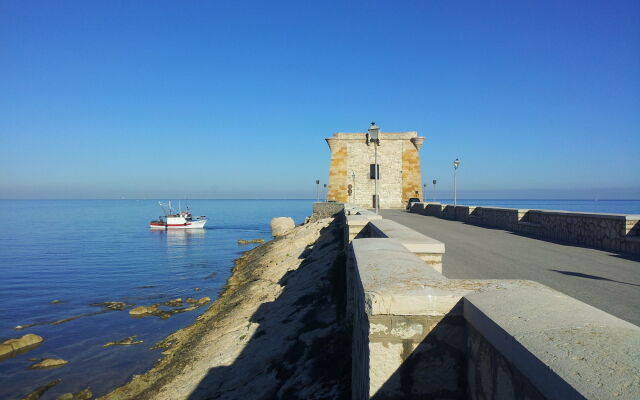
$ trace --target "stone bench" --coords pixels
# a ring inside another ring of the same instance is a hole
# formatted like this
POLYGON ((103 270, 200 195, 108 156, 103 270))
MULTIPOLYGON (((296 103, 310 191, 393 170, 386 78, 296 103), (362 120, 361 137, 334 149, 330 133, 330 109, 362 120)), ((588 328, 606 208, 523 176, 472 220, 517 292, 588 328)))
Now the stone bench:
POLYGON ((394 221, 385 219, 379 220, 371 220, 368 228, 368 232, 371 237, 391 238, 398 241, 411 252, 415 254, 438 272, 442 273, 443 256, 445 252, 445 247, 444 243, 420 233, 414 230, 394 221))

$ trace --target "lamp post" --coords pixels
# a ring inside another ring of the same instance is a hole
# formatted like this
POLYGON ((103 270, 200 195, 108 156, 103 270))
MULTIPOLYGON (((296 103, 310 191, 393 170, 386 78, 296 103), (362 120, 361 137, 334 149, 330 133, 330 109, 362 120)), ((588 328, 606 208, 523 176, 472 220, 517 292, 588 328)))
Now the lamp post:
POLYGON ((351 195, 352 195, 352 200, 355 204, 355 200, 356 192, 355 194, 356 186, 355 180, 356 178, 355 172, 352 170, 351 169, 351 174, 353 183, 352 188, 352 192, 348 194, 351 195))
POLYGON ((426 188, 427 184, 425 183, 423 183, 423 192, 422 201, 426 201, 426 188))
POLYGON ((316 198, 317 196, 316 202, 319 202, 319 185, 320 181, 318 180, 316 180, 317 191, 317 195, 316 198))
POLYGON ((436 186, 437 180, 434 179, 432 183, 433 183, 434 189, 433 198, 435 203, 436 201, 436 186))
POLYGON ((454 205, 457 205, 457 190, 456 173, 458 168, 460 164, 460 162, 458 158, 457 158, 453 161, 454 171, 454 205))
POLYGON ((324 186, 324 200, 326 203, 327 199, 327 185, 326 183, 322 186, 324 186))
POLYGON ((375 123, 376 122, 372 122, 368 130, 370 141, 374 143, 374 200, 375 210, 376 214, 379 214, 379 208, 378 185, 378 173, 379 168, 377 162, 377 148, 379 145, 379 129, 375 123))

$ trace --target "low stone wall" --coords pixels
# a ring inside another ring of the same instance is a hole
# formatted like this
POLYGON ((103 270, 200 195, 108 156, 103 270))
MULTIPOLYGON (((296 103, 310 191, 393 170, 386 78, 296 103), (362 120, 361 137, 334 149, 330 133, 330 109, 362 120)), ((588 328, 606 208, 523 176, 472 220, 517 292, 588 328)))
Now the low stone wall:
MULTIPOLYGON (((353 325, 352 368, 352 398, 359 399, 447 398, 452 399, 511 399, 515 398, 548 399, 614 398, 635 399, 640 397, 640 328, 536 282, 517 280, 449 280, 429 267, 398 240, 390 238, 355 238, 347 248, 347 314, 353 325)), ((384 220, 372 223, 384 228, 384 220)), ((455 208, 460 214, 473 211, 455 208)))
POLYGON ((320 219, 332 217, 343 212, 344 208, 344 204, 336 202, 314 202, 312 208, 312 219, 320 219))
POLYGON ((369 221, 366 230, 366 237, 388 238, 395 239, 408 250, 419 257, 423 261, 438 272, 442 274, 442 269, 443 257, 445 253, 445 245, 441 242, 422 234, 392 220, 383 219, 369 221))
POLYGON ((410 212, 452 220, 457 220, 476 225, 508 230, 517 233, 549 240, 563 242, 612 251, 634 254, 640 254, 640 215, 624 215, 538 210, 502 208, 498 207, 488 207, 443 205, 439 203, 416 203, 410 212))
POLYGON ((459 303, 462 293, 439 288, 436 283, 447 280, 432 269, 425 267, 424 263, 395 240, 368 238, 353 240, 348 262, 350 315, 353 321, 352 370, 352 399, 366 399, 374 395, 380 398, 392 398, 441 397, 464 398, 465 378, 464 362, 461 358, 465 351, 464 321, 459 303), (415 280, 422 282, 433 282, 433 287, 417 288, 407 284, 415 280))
POLYGON ((507 290, 494 290, 478 291, 464 295, 464 316, 468 326, 468 361, 469 393, 471 399, 501 398, 594 399, 616 398, 623 399, 640 399, 640 327, 632 324, 540 284, 524 280, 507 290))
POLYGON ((344 203, 344 215, 346 220, 345 229, 345 245, 347 244, 357 237, 363 231, 370 221, 381 220, 381 216, 375 213, 360 207, 348 203, 344 203))

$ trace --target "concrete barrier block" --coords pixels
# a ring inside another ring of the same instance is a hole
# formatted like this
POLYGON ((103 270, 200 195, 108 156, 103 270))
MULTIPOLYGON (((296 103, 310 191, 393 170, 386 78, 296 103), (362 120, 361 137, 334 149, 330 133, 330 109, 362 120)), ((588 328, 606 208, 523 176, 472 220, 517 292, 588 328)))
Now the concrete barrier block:
POLYGON ((441 217, 443 205, 442 204, 435 202, 428 202, 430 203, 425 203, 423 214, 424 215, 432 216, 441 217))
POLYGON ((425 203, 421 202, 417 202, 419 203, 414 203, 410 210, 408 210, 412 213, 422 214, 425 208, 425 203))

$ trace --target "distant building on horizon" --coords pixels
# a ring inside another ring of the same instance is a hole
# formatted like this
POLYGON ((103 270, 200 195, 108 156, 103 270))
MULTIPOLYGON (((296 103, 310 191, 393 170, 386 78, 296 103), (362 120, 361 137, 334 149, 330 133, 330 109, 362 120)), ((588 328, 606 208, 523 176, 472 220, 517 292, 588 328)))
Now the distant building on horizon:
POLYGON ((369 137, 369 133, 336 133, 326 140, 331 151, 331 156, 327 200, 341 202, 348 202, 362 207, 373 208, 375 203, 374 195, 375 191, 375 146, 377 146, 378 174, 378 194, 381 208, 397 208, 406 206, 409 199, 415 197, 423 199, 419 151, 425 139, 413 131, 399 133, 379 132, 379 145, 369 137))

